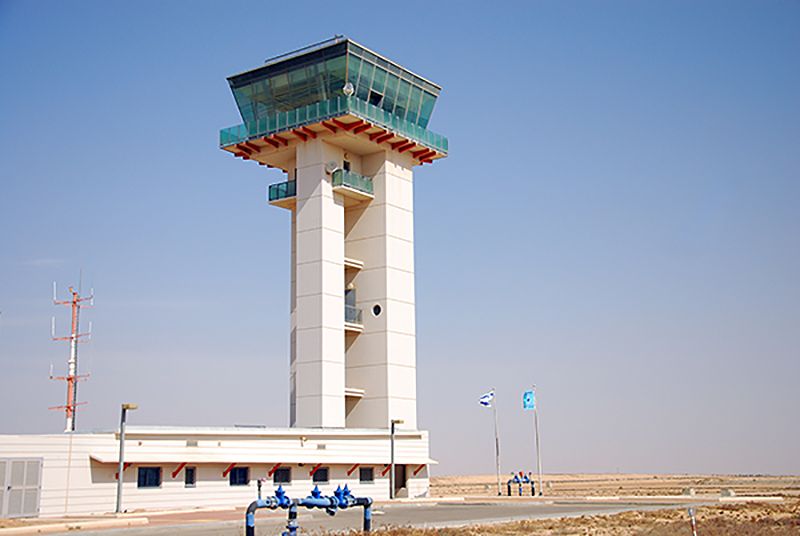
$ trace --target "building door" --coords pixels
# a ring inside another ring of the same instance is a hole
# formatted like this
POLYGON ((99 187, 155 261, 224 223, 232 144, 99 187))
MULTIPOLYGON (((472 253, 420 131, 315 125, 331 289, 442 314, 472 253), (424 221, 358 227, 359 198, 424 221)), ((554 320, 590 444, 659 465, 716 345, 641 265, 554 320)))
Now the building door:
POLYGON ((4 518, 25 517, 38 517, 39 509, 42 470, 42 460, 25 458, 6 458, 0 460, 0 498, 0 517, 4 518))
POLYGON ((406 487, 406 465, 395 465, 395 479, 394 483, 395 485, 394 496, 396 497, 401 496, 399 492, 406 487))

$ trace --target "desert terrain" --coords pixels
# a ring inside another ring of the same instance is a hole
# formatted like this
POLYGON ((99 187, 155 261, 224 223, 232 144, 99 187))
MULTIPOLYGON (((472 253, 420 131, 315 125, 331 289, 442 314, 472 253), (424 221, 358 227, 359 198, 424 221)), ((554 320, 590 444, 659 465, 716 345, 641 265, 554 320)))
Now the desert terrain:
MULTIPOLYGON (((800 535, 800 476, 738 475, 568 474, 543 476, 545 495, 557 498, 580 497, 645 496, 662 496, 694 493, 699 499, 708 496, 731 495, 735 498, 754 497, 784 497, 780 502, 717 503, 696 507, 697 534, 703 536, 740 535, 800 535)), ((389 531, 386 536, 475 536, 479 535, 502 536, 555 536, 578 535, 611 536, 644 535, 654 536, 691 535, 692 531, 688 513, 685 509, 667 509, 645 512, 627 512, 613 515, 584 516, 566 519, 525 521, 488 526, 430 530, 410 529, 398 529, 389 531)), ((432 494, 439 497, 458 496, 496 496, 496 476, 445 476, 432 479, 432 494)), ((503 492, 509 475, 503 475, 503 492)))
MULTIPOLYGON (((800 476, 738 475, 669 475, 647 474, 545 474, 543 478, 545 495, 559 497, 671 495, 679 495, 692 488, 697 495, 720 494, 721 490, 732 490, 737 496, 800 496, 800 476)), ((459 496, 495 496, 497 487, 495 475, 445 476, 431 478, 431 494, 436 497, 459 496)), ((502 490, 506 494, 506 482, 511 474, 501 474, 502 490)))

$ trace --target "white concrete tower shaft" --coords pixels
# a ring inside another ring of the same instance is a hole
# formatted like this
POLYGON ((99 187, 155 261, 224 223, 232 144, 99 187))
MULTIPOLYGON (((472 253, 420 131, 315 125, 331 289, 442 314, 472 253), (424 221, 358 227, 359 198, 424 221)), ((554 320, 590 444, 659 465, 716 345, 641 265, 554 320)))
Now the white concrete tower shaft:
POLYGON ((294 283, 293 287, 291 387, 292 426, 305 427, 344 427, 345 358, 344 341, 344 206, 342 198, 333 192, 330 175, 325 170, 326 162, 340 160, 340 151, 321 140, 312 140, 296 146, 295 152, 296 186, 297 190, 292 229, 294 249, 292 267, 294 283))
POLYGON ((345 249, 347 257, 363 262, 363 269, 354 272, 351 282, 357 293, 357 305, 363 312, 364 333, 348 335, 347 364, 347 387, 364 389, 363 398, 348 401, 347 426, 352 427, 388 427, 391 419, 402 419, 406 428, 415 429, 417 420, 416 401, 416 368, 413 197, 413 161, 411 156, 390 151, 382 151, 362 156, 360 163, 363 173, 372 177, 375 200, 346 210, 345 249))
POLYGON ((339 427, 386 428, 391 419, 402 419, 410 429, 416 427, 416 379, 413 232, 413 158, 386 150, 363 154, 338 146, 336 136, 325 139, 312 139, 296 146, 290 175, 295 174, 296 195, 292 213, 292 254, 291 425, 299 427, 339 427), (333 185, 332 167, 372 180, 373 198, 354 199, 340 192, 348 189, 333 185), (345 307, 361 318, 345 318, 345 307))

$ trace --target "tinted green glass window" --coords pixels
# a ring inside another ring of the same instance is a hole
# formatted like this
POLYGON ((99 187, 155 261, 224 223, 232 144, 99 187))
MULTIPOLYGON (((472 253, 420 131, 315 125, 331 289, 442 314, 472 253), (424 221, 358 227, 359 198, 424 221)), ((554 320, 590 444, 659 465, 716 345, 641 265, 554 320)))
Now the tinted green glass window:
POLYGON ((374 71, 374 65, 364 62, 362 66, 357 87, 357 91, 356 93, 359 98, 366 101, 372 84, 372 79, 374 71))
POLYGON ((374 73, 373 78, 372 90, 383 94, 385 88, 386 72, 380 68, 376 68, 374 73))
MULTIPOLYGON (((242 135, 254 136, 259 132, 275 130, 296 121, 305 121, 326 114, 319 109, 343 94, 342 89, 348 80, 355 86, 354 98, 368 106, 372 104, 383 109, 378 120, 390 128, 400 128, 398 121, 406 120, 412 123, 408 128, 418 126, 426 128, 440 89, 398 65, 365 50, 350 40, 326 48, 269 62, 263 67, 228 78, 244 122, 241 134, 226 129, 226 135, 236 140, 242 135)), ((429 133, 419 133, 420 137, 429 133)))
POLYGON ((328 94, 325 98, 330 98, 335 95, 339 95, 345 83, 345 76, 346 60, 345 56, 341 56, 327 61, 328 94))
POLYGON ((433 110, 435 102, 435 98, 427 93, 423 93, 422 99, 422 103, 418 120, 418 123, 421 127, 426 128, 433 110))
POLYGON ((400 80, 396 75, 388 74, 384 94, 383 108, 389 112, 393 112, 397 94, 397 87, 400 80))
POLYGON ((408 106, 408 112, 406 118, 410 121, 416 123, 420 106, 422 99, 422 91, 417 87, 413 86, 411 89, 411 93, 408 106))
POLYGON ((396 100, 395 109, 394 114, 405 119, 406 115, 411 86, 407 81, 401 80, 398 87, 398 94, 396 100))
POLYGON ((348 64, 347 68, 348 72, 348 81, 352 83, 354 87, 357 86, 362 62, 360 59, 351 55, 348 60, 348 64))

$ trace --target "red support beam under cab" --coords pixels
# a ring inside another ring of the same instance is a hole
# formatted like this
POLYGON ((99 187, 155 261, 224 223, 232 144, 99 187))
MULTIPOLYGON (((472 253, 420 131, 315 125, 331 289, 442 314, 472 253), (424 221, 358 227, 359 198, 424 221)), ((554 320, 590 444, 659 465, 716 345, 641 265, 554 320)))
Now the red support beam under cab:
POLYGON ((280 143, 268 137, 263 137, 262 140, 266 143, 270 144, 271 145, 275 148, 279 148, 280 147, 280 143))
POLYGON ((408 142, 408 140, 404 139, 403 140, 391 144, 392 149, 395 150, 402 146, 407 144, 408 142))
POLYGON ((408 142, 408 143, 398 148, 398 153, 403 153, 407 151, 416 146, 416 143, 412 142, 408 142))
POLYGON ((305 133, 299 130, 295 129, 291 131, 294 134, 300 139, 304 142, 307 141, 308 137, 305 133))
POLYGON ((347 476, 349 476, 361 465, 357 463, 358 464, 354 464, 347 472, 347 476))
POLYGON ((416 470, 413 472, 413 476, 416 476, 422 469, 426 467, 427 466, 423 464, 423 465, 418 466, 416 470))
POLYGON ((325 121, 322 121, 321 123, 323 127, 327 128, 329 130, 333 133, 337 133, 338 129, 337 127, 325 121))
POLYGON ((281 467, 282 464, 281 463, 277 463, 270 469, 268 473, 268 477, 272 477, 276 470, 281 467))
POLYGON ((368 123, 365 123, 353 129, 353 134, 359 134, 373 127, 372 126, 372 125, 368 123))
POLYGON ((362 120, 358 120, 354 122, 350 123, 344 123, 339 120, 335 118, 330 121, 336 125, 344 130, 349 131, 363 124, 365 122, 362 120))
POLYGON ((288 146, 289 145, 289 141, 285 138, 282 137, 275 134, 274 133, 271 137, 284 145, 284 146, 288 146))
POLYGON ((381 472, 381 476, 385 476, 390 470, 391 469, 391 465, 386 465, 384 470, 381 472))
POLYGON ((374 141, 379 137, 380 137, 387 133, 386 132, 385 130, 381 130, 381 131, 369 135, 369 137, 370 141, 374 141))
POLYGON ((394 133, 387 133, 384 135, 379 137, 374 140, 377 144, 379 144, 390 139, 394 137, 394 133))
POLYGON ((305 126, 302 127, 303 132, 307 133, 312 139, 316 139, 317 137, 317 133, 309 128, 305 126))

